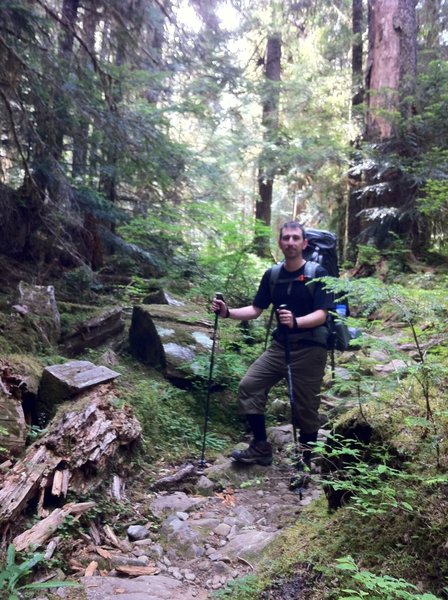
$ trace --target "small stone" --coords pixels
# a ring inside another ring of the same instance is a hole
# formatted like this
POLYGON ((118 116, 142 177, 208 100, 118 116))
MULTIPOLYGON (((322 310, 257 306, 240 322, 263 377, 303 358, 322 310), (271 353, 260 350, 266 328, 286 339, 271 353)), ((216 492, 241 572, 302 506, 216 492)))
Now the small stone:
POLYGON ((130 540, 142 540, 146 538, 148 538, 149 533, 147 528, 143 526, 139 525, 133 525, 127 528, 127 534, 130 540))
POLYGON ((220 536, 225 537, 229 534, 231 530, 231 525, 224 523, 219 524, 214 530, 214 533, 220 536))

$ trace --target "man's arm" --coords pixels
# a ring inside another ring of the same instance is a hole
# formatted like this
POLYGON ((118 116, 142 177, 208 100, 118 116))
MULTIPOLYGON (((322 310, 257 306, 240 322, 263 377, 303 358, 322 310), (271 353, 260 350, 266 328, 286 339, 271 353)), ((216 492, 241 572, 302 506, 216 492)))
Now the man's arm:
POLYGON ((294 319, 294 316, 292 312, 286 309, 279 309, 278 314, 280 324, 288 326, 290 328, 309 329, 317 327, 324 324, 326 322, 328 310, 318 309, 306 315, 294 319))
POLYGON ((213 312, 217 312, 221 318, 230 318, 235 320, 246 321, 256 319, 264 310, 254 305, 251 305, 239 308, 229 309, 226 303, 223 301, 215 298, 212 302, 211 308, 213 312))

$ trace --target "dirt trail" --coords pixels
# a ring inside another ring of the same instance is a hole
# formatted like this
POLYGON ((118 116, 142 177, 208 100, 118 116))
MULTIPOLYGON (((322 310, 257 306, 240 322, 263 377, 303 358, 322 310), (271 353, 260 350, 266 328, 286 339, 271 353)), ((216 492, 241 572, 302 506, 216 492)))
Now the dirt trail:
MULTIPOLYGON (((123 548, 129 548, 122 558, 122 562, 151 569, 151 574, 134 577, 123 576, 117 568, 89 577, 84 577, 82 581, 88 600, 104 600, 118 597, 122 600, 204 599, 213 597, 213 592, 224 588, 233 581, 249 573, 256 573, 262 552, 281 532, 295 521, 302 508, 320 495, 321 491, 313 477, 307 477, 307 486, 302 489, 290 489, 291 479, 297 476, 297 472, 287 459, 284 448, 277 448, 272 466, 239 465, 223 457, 205 470, 197 482, 198 487, 210 485, 210 481, 224 482, 219 486, 215 483, 208 496, 199 495, 196 488, 185 482, 165 491, 140 494, 140 513, 149 511, 158 518, 159 525, 157 529, 152 528, 145 537, 145 529, 141 531, 141 539, 123 542, 123 548)), ((273 599, 289 598, 279 590, 268 597, 273 599)), ((121 562, 114 557, 114 564, 121 562)))

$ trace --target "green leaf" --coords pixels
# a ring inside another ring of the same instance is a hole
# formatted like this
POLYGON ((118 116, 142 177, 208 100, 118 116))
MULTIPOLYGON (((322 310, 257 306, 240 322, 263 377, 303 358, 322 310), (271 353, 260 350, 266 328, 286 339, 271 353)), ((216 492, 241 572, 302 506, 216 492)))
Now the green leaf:
POLYGON ((9 544, 7 551, 6 562, 7 567, 13 566, 15 563, 15 559, 16 553, 15 548, 13 544, 9 544))
POLYGON ((48 581, 50 582, 34 583, 25 585, 20 587, 21 590, 26 589, 46 589, 64 587, 68 587, 75 588, 82 587, 82 585, 76 582, 70 581, 48 581))

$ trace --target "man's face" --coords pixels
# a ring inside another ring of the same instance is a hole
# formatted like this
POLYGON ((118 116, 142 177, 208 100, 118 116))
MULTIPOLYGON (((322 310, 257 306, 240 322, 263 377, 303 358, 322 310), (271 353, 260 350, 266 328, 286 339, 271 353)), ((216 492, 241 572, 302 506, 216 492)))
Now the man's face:
POLYGON ((283 253, 286 259, 301 258, 303 250, 307 247, 307 240, 303 238, 303 234, 301 228, 289 228, 287 227, 282 230, 279 242, 279 246, 283 253))

